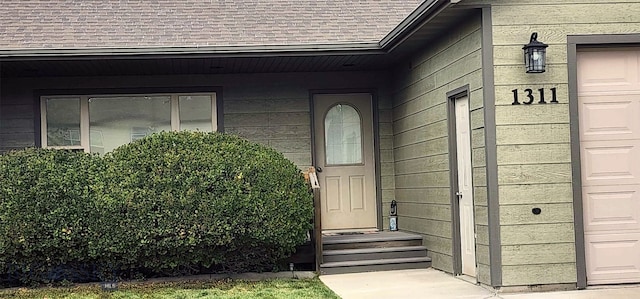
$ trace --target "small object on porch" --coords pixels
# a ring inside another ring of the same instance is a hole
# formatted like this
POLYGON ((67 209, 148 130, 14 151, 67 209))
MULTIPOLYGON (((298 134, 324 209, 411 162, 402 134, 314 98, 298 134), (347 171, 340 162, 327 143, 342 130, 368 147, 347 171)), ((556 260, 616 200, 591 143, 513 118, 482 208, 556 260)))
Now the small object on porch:
MULTIPOLYGON (((318 189, 320 188, 316 172, 316 170, 314 167, 310 167, 307 172, 309 181, 311 185, 312 189, 318 189)), ((307 176, 306 174, 305 177, 307 176)))
POLYGON ((398 230, 397 219, 397 203, 394 199, 393 201, 392 199, 391 206, 389 221, 389 230, 392 231, 396 231, 398 230))

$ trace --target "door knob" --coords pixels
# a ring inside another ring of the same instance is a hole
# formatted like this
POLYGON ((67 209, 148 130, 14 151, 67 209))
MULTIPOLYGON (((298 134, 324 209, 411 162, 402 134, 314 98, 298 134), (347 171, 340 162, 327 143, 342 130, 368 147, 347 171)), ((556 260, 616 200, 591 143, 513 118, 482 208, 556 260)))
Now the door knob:
POLYGON ((455 194, 459 199, 462 198, 462 194, 463 195, 461 191, 457 191, 455 194))
POLYGON ((321 173, 323 171, 321 167, 316 167, 316 171, 319 173, 321 173))

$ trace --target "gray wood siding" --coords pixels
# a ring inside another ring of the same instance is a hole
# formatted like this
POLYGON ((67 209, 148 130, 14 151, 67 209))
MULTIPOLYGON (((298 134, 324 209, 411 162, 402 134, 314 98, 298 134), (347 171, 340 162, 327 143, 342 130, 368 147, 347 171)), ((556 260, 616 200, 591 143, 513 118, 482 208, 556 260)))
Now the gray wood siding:
POLYGON ((279 151, 303 169, 311 165, 311 147, 309 105, 309 101, 304 99, 260 99, 248 100, 241 99, 237 100, 224 100, 224 128, 225 132, 238 135, 243 137, 272 147, 279 151))
POLYGON ((568 94, 567 35, 612 34, 638 33, 640 26, 640 0, 562 0, 519 1, 515 0, 467 0, 465 4, 491 4, 493 27, 495 90, 499 184, 500 214, 503 270, 503 286, 572 283, 577 282, 572 188, 568 94), (542 74, 525 74, 522 46, 527 43, 532 32, 537 32, 539 40, 548 44, 547 55, 547 72, 542 74), (548 89, 557 88, 559 104, 512 106, 513 96, 511 90, 519 89, 522 95, 525 88, 537 89, 542 88, 548 89), (536 216, 530 211, 535 207, 542 208, 542 213, 536 216))
POLYGON ((30 93, 26 91, 13 90, 6 80, 3 80, 0 91, 0 152, 11 149, 28 147, 34 145, 34 129, 35 125, 33 117, 34 115, 34 108, 33 101, 23 102, 19 100, 26 97, 30 97, 30 93))
MULTIPOLYGON (((474 190, 476 197, 476 214, 477 230, 487 236, 486 183, 486 169, 484 143, 484 120, 481 63, 481 40, 480 19, 479 14, 457 27, 436 42, 425 46, 423 52, 418 53, 395 70, 395 90, 393 110, 393 137, 396 192, 395 196, 398 201, 399 223, 400 229, 422 234, 424 243, 433 259, 433 267, 449 272, 453 272, 452 221, 450 190, 449 142, 447 118, 447 92, 469 84, 469 93, 472 134, 474 190)), ((483 283, 490 283, 489 274, 488 241, 478 245, 479 277, 483 283)))
POLYGON ((379 116, 378 121, 380 141, 380 161, 382 189, 382 205, 383 227, 386 231, 389 226, 388 216, 389 217, 391 201, 395 199, 395 167, 393 153, 393 144, 392 111, 392 104, 391 97, 379 98, 378 105, 379 116))

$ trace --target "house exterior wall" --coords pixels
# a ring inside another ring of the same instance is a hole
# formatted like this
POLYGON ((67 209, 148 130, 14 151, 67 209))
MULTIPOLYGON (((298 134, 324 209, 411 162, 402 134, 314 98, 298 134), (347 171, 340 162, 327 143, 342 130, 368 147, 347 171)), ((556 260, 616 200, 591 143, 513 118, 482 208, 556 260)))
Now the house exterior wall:
POLYGON ((491 6, 492 27, 494 51, 495 101, 498 182, 500 211, 501 267, 502 286, 577 283, 576 247, 584 246, 575 242, 572 182, 572 163, 576 163, 571 156, 568 67, 567 60, 567 40, 570 35, 617 34, 640 33, 640 0, 621 1, 595 0, 561 1, 543 0, 527 3, 515 0, 471 1, 464 1, 468 5, 483 4, 491 6), (549 44, 547 51, 547 71, 542 74, 525 74, 522 46, 527 43, 532 32, 537 32, 539 41, 549 44), (514 88, 518 90, 521 101, 526 99, 524 89, 533 89, 536 100, 532 105, 512 105, 514 88), (556 88, 558 104, 537 104, 540 88, 544 88, 548 103, 551 88, 556 88), (532 214, 532 209, 538 207, 543 212, 539 215, 532 214))
POLYGON ((377 97, 380 142, 381 188, 383 202, 389 202, 394 199, 394 169, 392 151, 391 99, 387 83, 387 75, 383 72, 340 72, 338 73, 295 73, 171 76, 92 77, 80 78, 2 78, 2 87, 0 98, 0 120, 0 152, 9 150, 35 146, 40 137, 35 125, 36 109, 34 94, 35 90, 72 89, 138 88, 197 87, 211 86, 222 90, 218 97, 223 99, 224 123, 224 131, 276 148, 303 170, 312 165, 310 99, 310 92, 314 90, 329 90, 339 92, 359 91, 364 92, 373 91, 377 97))
POLYGON ((482 22, 479 15, 470 17, 391 71, 390 76, 383 72, 248 74, 205 76, 180 76, 83 78, 2 79, 0 92, 0 151, 34 145, 37 137, 33 91, 39 89, 99 88, 109 81, 110 87, 119 88, 182 86, 215 86, 223 89, 225 130, 278 149, 303 169, 312 164, 309 94, 313 90, 377 90, 384 227, 388 226, 389 201, 398 199, 400 229, 421 234, 437 269, 454 272, 454 255, 447 113, 447 92, 468 85, 471 108, 472 147, 478 274, 479 282, 499 286, 513 286, 551 284, 575 284, 580 276, 576 240, 572 167, 571 146, 567 38, 572 35, 640 33, 640 0, 541 0, 529 3, 517 0, 466 0, 457 5, 490 7, 493 62, 493 98, 484 100, 482 58, 482 22), (521 47, 527 43, 532 32, 538 32, 539 40, 547 43, 547 72, 542 74, 525 74, 521 47), (495 130, 497 165, 487 165, 485 141, 485 108, 495 106, 495 119, 487 122, 487 130, 495 130), (514 90, 518 91, 520 102, 526 100, 525 89, 531 89, 537 98, 539 89, 544 89, 548 103, 552 87, 557 91, 558 104, 512 105, 514 90), (488 203, 499 199, 499 238, 489 238, 488 203), (487 169, 497 167, 497 198, 488 198, 487 169), (490 276, 490 262, 499 259, 499 278, 490 276), (499 257, 489 257, 490 246, 500 246, 499 257), (541 215, 532 214, 532 208, 541 208, 541 215), (394 86, 387 86, 387 81, 393 77, 394 86))
POLYGON ((476 229, 478 236, 477 243, 478 277, 483 283, 490 284, 489 265, 486 174, 484 131, 484 108, 482 85, 482 34, 479 12, 435 42, 425 46, 424 50, 399 66, 393 74, 396 79, 394 87, 393 120, 396 197, 398 202, 399 224, 400 229, 421 234, 433 262, 433 267, 453 273, 453 242, 449 155, 449 132, 447 116, 448 92, 468 85, 472 136, 472 150, 476 229))

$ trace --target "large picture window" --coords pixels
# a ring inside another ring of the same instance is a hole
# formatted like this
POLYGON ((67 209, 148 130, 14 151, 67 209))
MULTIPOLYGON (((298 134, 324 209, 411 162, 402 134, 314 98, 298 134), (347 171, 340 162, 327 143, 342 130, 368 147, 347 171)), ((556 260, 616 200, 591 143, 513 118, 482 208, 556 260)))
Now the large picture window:
POLYGON ((163 94, 141 95, 107 95, 85 96, 42 96, 41 101, 42 147, 80 150, 102 154, 109 152, 121 145, 140 139, 155 132, 168 131, 188 130, 209 132, 217 130, 216 119, 216 93, 199 94, 163 94))

